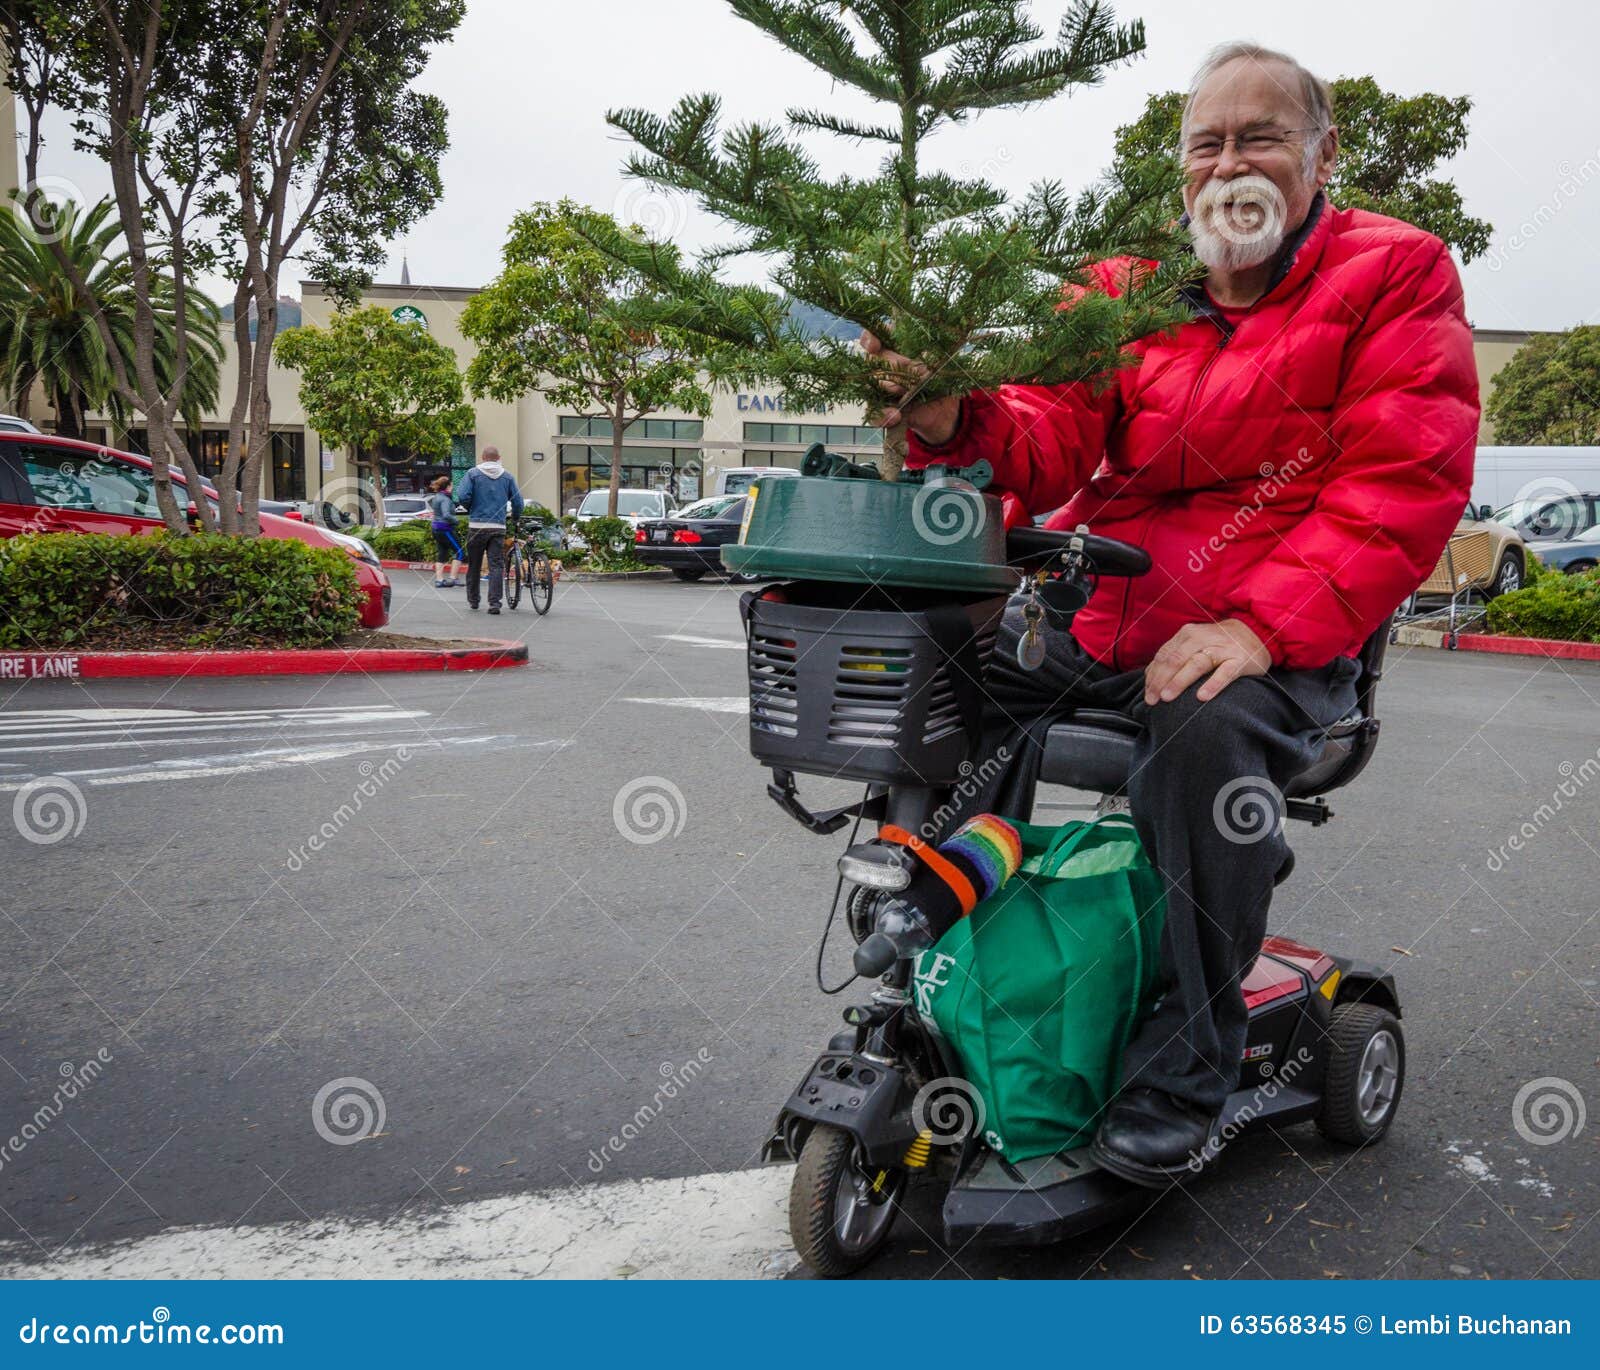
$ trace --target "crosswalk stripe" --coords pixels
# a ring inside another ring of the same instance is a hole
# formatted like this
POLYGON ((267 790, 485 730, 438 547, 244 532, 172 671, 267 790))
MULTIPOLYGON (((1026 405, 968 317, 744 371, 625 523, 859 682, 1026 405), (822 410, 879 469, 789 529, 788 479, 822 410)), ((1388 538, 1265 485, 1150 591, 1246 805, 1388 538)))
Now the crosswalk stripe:
POLYGON ((405 711, 383 712, 366 710, 324 716, 314 719, 244 718, 215 723, 205 721, 175 720, 152 721, 137 725, 113 724, 95 726, 0 730, 0 748, 12 740, 34 740, 47 738, 147 736, 154 738, 165 738, 198 733, 226 731, 238 728, 277 723, 281 728, 297 722, 315 725, 319 730, 331 724, 350 723, 382 723, 428 717, 427 711, 405 711))
POLYGON ((723 649, 743 650, 747 644, 742 640, 715 638, 682 634, 663 634, 658 636, 663 640, 677 642, 689 645, 723 649))
POLYGON ((186 1227, 64 1254, 44 1263, 32 1243, 10 1242, 0 1245, 0 1278, 280 1279, 548 1278, 751 1279, 782 1277, 797 1267, 787 1227, 787 1193, 794 1168, 785 1166, 681 1178, 625 1181, 465 1202, 434 1210, 403 1213, 386 1221, 328 1218, 258 1226, 186 1227))
POLYGON ((217 720, 270 716, 315 718, 322 715, 359 709, 376 712, 401 712, 396 705, 357 705, 332 705, 226 710, 189 709, 173 707, 64 709, 60 710, 28 709, 0 715, 0 729, 19 724, 32 727, 34 721, 105 722, 176 719, 217 720))
POLYGON ((744 695, 719 697, 628 697, 626 702, 698 709, 713 712, 742 714, 748 712, 748 697, 744 695))

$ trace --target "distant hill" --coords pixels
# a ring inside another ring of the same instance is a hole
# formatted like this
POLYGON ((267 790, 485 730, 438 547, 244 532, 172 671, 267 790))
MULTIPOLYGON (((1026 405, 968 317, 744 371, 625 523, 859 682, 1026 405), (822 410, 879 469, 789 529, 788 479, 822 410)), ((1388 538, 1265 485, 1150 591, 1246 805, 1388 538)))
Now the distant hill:
MULTIPOLYGON (((280 333, 290 328, 299 326, 302 321, 301 302, 290 297, 280 295, 277 305, 277 328, 280 333)), ((223 323, 227 325, 232 323, 234 316, 233 306, 230 302, 222 307, 221 316, 223 323)), ((257 327, 254 309, 252 308, 249 327, 249 335, 253 340, 257 335, 257 327)))
POLYGON ((808 337, 827 336, 848 341, 858 338, 861 330, 857 325, 833 315, 827 311, 797 300, 791 300, 788 309, 788 318, 796 323, 808 337))

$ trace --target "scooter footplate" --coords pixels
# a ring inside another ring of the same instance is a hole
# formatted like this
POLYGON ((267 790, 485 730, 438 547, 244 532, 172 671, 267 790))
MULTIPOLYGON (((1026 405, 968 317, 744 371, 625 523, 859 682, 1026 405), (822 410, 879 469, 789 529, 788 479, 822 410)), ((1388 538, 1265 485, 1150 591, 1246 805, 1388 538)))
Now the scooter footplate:
POLYGON ((1047 1245, 1134 1213, 1156 1197, 1154 1192, 1129 1184, 1097 1166, 1085 1147, 1070 1152, 1041 1157, 1011 1167, 993 1151, 986 1151, 950 1188, 942 1208, 945 1237, 947 1244, 1047 1245))

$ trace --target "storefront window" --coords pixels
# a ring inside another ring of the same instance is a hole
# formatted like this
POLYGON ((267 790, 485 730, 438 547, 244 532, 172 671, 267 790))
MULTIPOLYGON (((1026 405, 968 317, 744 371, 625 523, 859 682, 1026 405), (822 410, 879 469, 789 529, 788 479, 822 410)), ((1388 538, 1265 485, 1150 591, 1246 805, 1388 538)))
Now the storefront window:
MULTIPOLYGON (((620 484, 625 489, 665 489, 685 501, 699 498, 701 487, 701 454, 698 448, 630 444, 624 448, 620 484)), ((611 447, 566 442, 561 448, 561 513, 573 513, 590 489, 609 485, 611 474, 611 447)))

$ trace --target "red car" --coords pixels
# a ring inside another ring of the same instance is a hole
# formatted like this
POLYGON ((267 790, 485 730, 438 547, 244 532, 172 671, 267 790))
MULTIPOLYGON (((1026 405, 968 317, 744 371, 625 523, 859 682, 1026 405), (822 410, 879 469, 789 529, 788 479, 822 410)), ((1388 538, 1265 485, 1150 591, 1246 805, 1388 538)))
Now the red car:
MULTIPOLYGON (((35 531, 146 535, 164 526, 155 500, 151 463, 147 457, 72 440, 32 434, 0 432, 0 538, 35 531)), ((359 539, 298 520, 263 512, 259 517, 263 537, 292 538, 316 546, 341 548, 354 560, 357 579, 366 600, 361 619, 363 627, 380 628, 388 622, 391 587, 374 551, 359 539)), ((181 473, 171 473, 179 488, 187 486, 181 473)), ((208 485, 205 492, 214 505, 218 492, 208 485)))

